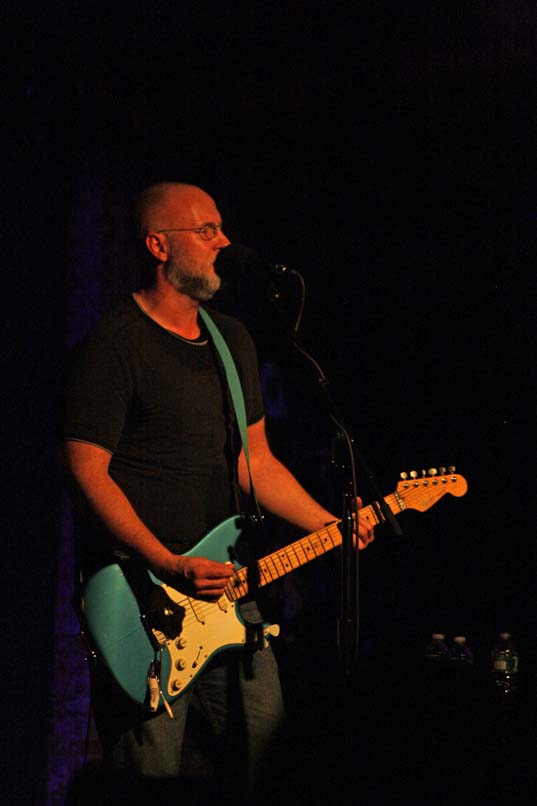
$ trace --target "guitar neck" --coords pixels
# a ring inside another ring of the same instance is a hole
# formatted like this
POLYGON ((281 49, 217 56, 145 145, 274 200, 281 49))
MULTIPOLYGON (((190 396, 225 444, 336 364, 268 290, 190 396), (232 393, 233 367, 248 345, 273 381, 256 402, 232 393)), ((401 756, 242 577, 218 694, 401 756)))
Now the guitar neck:
MULTIPOLYGON (((339 528, 340 520, 324 527, 320 530, 305 536, 283 548, 262 558, 257 561, 257 571, 258 575, 257 586, 262 587, 279 579, 291 572, 340 546, 342 542, 342 536, 339 528)), ((226 590, 226 594, 230 600, 236 600, 248 595, 247 567, 241 567, 231 579, 226 590)), ((373 525, 378 525, 383 519, 376 514, 380 511, 374 503, 360 509, 360 516, 366 519, 373 525)), ((396 496, 392 494, 387 496, 384 500, 393 513, 400 510, 396 496)))

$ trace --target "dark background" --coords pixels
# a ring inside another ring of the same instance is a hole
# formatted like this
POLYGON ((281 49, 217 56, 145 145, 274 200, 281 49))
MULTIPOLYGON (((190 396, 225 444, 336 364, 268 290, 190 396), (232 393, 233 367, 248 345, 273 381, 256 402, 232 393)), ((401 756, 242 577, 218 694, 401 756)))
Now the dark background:
MULTIPOLYGON (((363 657, 397 658, 401 645, 421 646, 433 629, 464 633, 481 660, 501 628, 512 631, 531 670, 535 646, 534 451, 534 246, 535 198, 534 53, 535 9, 532 3, 482 2, 460 4, 386 3, 203 4, 137 3, 125 8, 56 4, 34 11, 10 11, 3 29, 6 53, 4 271, 7 373, 4 519, 6 540, 6 720, 13 728, 6 752, 22 762, 32 757, 35 774, 30 780, 11 765, 21 802, 45 784, 47 726, 54 646, 54 604, 61 544, 62 480, 56 456, 63 353, 116 297, 134 284, 128 257, 128 206, 133 194, 155 180, 174 179, 197 183, 215 197, 231 239, 252 248, 265 263, 280 262, 302 274, 307 290, 300 340, 330 379, 330 392, 384 493, 393 492, 401 471, 453 464, 469 483, 465 498, 445 498, 426 514, 406 513, 401 519, 403 539, 379 529, 377 541, 360 559, 363 657)), ((222 303, 240 311, 257 340, 262 361, 275 369, 277 395, 285 400, 285 417, 274 417, 271 427, 275 447, 314 493, 339 507, 341 481, 331 473, 332 431, 312 368, 290 347, 286 325, 296 311, 297 287, 289 274, 276 281, 282 300, 274 305, 260 267, 227 263, 222 303)), ((319 568, 299 571, 285 606, 286 591, 274 593, 295 669, 333 667, 336 564, 322 561, 319 568)), ((372 499, 365 474, 358 474, 364 501, 372 499)), ((274 534, 288 540, 280 524, 274 534)))

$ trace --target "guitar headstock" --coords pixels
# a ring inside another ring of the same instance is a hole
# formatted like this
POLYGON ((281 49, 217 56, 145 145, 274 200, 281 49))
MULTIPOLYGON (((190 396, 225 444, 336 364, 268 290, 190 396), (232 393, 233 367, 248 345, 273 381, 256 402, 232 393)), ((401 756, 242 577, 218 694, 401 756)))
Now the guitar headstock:
POLYGON ((406 473, 400 473, 402 481, 398 483, 395 495, 403 509, 408 508, 425 511, 429 508, 444 495, 448 493, 456 497, 461 497, 467 492, 468 484, 464 477, 456 473, 454 465, 447 468, 443 467, 406 473))

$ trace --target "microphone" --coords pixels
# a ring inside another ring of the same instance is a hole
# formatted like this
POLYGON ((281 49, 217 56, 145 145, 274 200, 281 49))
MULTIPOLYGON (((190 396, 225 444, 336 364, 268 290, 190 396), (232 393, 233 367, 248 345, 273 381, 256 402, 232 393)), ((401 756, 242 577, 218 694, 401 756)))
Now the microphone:
MULTIPOLYGON (((301 321, 305 302, 305 283, 301 274, 283 263, 272 263, 263 258, 252 248, 242 244, 234 243, 220 250, 217 259, 217 272, 222 275, 222 287, 219 299, 226 298, 241 309, 245 307, 249 298, 259 303, 260 297, 264 297, 272 305, 278 304, 278 314, 282 313, 282 308, 288 309, 292 303, 286 294, 284 299, 280 290, 276 284, 276 278, 288 278, 292 276, 298 280, 299 290, 298 310, 293 316, 292 332, 296 338, 301 321)), ((289 310, 285 313, 289 317, 289 310)))
POLYGON ((257 269, 278 275, 283 275, 288 271, 286 265, 279 263, 272 264, 260 256, 253 248, 241 244, 233 243, 223 249, 221 253, 225 258, 229 257, 239 263, 242 270, 246 267, 257 269))
POLYGON ((293 270, 289 270, 285 264, 278 263, 272 265, 271 268, 272 271, 275 275, 280 276, 286 275, 289 271, 289 274, 297 274, 297 272, 293 270))
POLYGON ((233 243, 219 252, 218 261, 219 268, 226 274, 228 270, 231 275, 238 273, 242 279, 259 280, 266 288, 271 302, 277 302, 281 297, 281 293, 271 281, 271 276, 280 277, 288 274, 287 266, 281 263, 270 263, 259 255, 253 248, 241 244, 233 243))

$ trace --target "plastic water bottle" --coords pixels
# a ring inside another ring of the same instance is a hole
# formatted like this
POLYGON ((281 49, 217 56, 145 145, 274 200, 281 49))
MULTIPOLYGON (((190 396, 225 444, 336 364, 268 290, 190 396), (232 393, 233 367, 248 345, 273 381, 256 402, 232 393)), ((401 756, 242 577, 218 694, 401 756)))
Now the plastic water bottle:
POLYGON ((425 651, 425 656, 427 660, 437 664, 444 664, 448 662, 450 657, 449 650, 445 640, 445 634, 441 633, 433 633, 430 641, 427 645, 425 651))
POLYGON ((452 663, 462 666, 467 666, 473 664, 474 659, 473 654, 468 645, 466 637, 458 635, 460 636, 454 636, 452 644, 450 648, 450 658, 452 663))
POLYGON ((453 699, 453 703, 457 703, 456 713, 460 716, 462 711, 469 706, 475 694, 476 677, 474 674, 474 659, 473 654, 468 645, 466 637, 461 635, 455 635, 450 646, 450 660, 449 664, 450 676, 451 695, 453 699))
POLYGON ((517 650, 510 633, 502 631, 499 635, 492 654, 492 671, 495 684, 497 689, 507 694, 515 690, 517 686, 519 660, 517 650))

